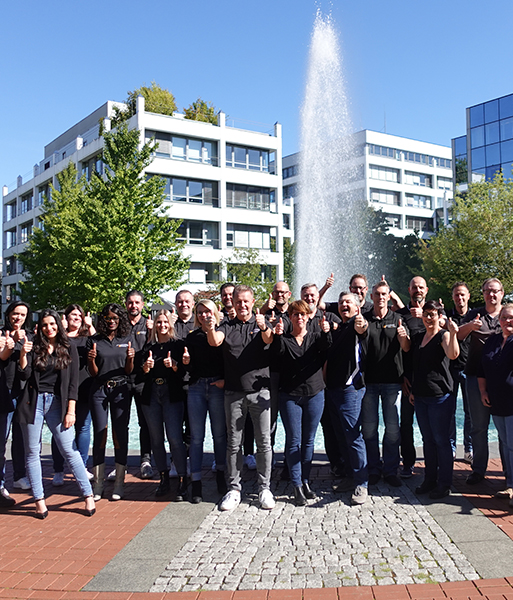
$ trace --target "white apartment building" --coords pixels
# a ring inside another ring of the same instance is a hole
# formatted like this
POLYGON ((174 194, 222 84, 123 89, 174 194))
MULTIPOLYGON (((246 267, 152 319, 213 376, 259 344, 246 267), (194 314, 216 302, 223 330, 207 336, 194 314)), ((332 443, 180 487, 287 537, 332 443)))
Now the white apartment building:
MULTIPOLYGON (((402 238, 416 230, 422 238, 428 238, 441 222, 447 223, 448 211, 453 195, 452 164, 452 149, 448 147, 368 130, 364 130, 354 134, 357 148, 355 161, 357 175, 353 185, 376 210, 382 209, 390 225, 389 233, 402 238)), ((299 153, 283 157, 283 201, 288 207, 296 196, 299 177, 299 153)))
MULTIPOLYGON (((277 278, 283 277, 283 237, 293 238, 292 207, 282 201, 281 125, 277 123, 266 132, 256 131, 228 126, 223 112, 218 114, 218 125, 185 119, 181 114, 170 116, 144 112, 144 98, 138 97, 136 114, 129 121, 129 128, 138 128, 141 133, 141 143, 155 137, 159 144, 154 160, 147 169, 147 175, 159 175, 165 179, 166 204, 169 217, 183 220, 180 233, 186 243, 184 254, 190 256, 191 264, 185 285, 194 292, 204 288, 217 280, 216 271, 220 260, 229 258, 235 248, 253 248, 259 251, 263 263, 275 269, 277 278)), ((13 256, 22 252, 34 227, 38 227, 43 197, 50 192, 50 184, 57 185, 56 175, 72 160, 80 171, 89 178, 94 170, 102 171, 101 153, 103 141, 99 134, 100 120, 109 128, 114 107, 123 105, 109 101, 47 145, 44 150, 44 159, 34 167, 32 180, 24 182, 19 176, 15 190, 3 189, 3 306, 16 298, 20 280, 24 277, 23 266, 13 256)))

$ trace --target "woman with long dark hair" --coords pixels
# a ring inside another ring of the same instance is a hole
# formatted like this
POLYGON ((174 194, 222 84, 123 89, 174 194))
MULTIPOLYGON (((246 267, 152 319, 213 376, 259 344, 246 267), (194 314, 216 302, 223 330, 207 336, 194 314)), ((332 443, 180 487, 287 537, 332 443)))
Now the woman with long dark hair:
POLYGON ((92 378, 90 404, 94 431, 93 451, 94 496, 96 501, 102 497, 104 489, 105 461, 105 452, 107 439, 108 412, 110 407, 111 420, 115 451, 115 459, 116 477, 112 496, 112 500, 120 500, 124 494, 124 482, 128 451, 128 428, 130 412, 130 393, 127 376, 133 371, 135 351, 130 333, 131 328, 127 312, 121 305, 110 303, 103 308, 98 318, 98 333, 87 340, 88 357, 88 368, 92 378))
MULTIPOLYGON (((76 407, 75 438, 76 445, 87 470, 87 465, 91 435, 91 416, 89 406, 89 398, 91 378, 87 369, 87 350, 86 345, 88 337, 96 333, 90 315, 85 313, 81 306, 77 304, 70 304, 65 310, 62 319, 63 326, 70 340, 77 348, 79 359, 79 387, 76 407)), ((54 470, 54 476, 52 482, 54 486, 63 486, 64 470, 64 460, 52 436, 52 454, 54 470)), ((93 478, 92 474, 88 472, 89 479, 93 478)))
POLYGON ((46 309, 41 314, 34 342, 26 340, 20 352, 18 367, 20 379, 29 381, 21 393, 16 415, 21 425, 25 446, 27 472, 36 504, 36 516, 42 520, 49 515, 45 502, 40 455, 42 426, 45 420, 53 435, 60 451, 70 466, 85 499, 86 514, 91 517, 95 511, 93 495, 85 467, 78 451, 74 445, 74 426, 76 415, 76 401, 78 394, 78 376, 79 362, 76 347, 70 343, 57 313, 51 309, 46 309))

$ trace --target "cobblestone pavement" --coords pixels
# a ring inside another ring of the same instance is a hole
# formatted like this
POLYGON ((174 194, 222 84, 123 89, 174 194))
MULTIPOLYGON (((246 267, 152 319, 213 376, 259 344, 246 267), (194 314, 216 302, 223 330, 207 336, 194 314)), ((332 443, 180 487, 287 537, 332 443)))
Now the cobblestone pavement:
POLYGON ((292 485, 281 481, 273 490, 278 501, 274 510, 266 511, 259 509, 255 484, 250 481, 245 482, 245 493, 239 507, 230 513, 222 512, 215 508, 170 563, 151 588, 152 592, 212 590, 284 589, 428 583, 479 579, 478 575, 470 563, 419 501, 409 487, 391 488, 384 483, 372 487, 369 499, 364 506, 350 507, 350 493, 336 494, 332 491, 333 479, 314 480, 319 499, 310 501, 306 507, 297 507, 291 502, 292 485))

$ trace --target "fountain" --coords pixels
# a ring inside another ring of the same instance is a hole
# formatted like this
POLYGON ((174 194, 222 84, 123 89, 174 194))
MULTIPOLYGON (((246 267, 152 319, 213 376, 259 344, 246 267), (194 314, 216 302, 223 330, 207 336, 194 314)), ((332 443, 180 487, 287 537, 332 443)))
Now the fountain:
POLYGON ((337 34, 331 17, 322 15, 318 10, 315 21, 311 41, 305 95, 301 113, 301 129, 297 217, 296 230, 296 298, 303 283, 312 282, 322 285, 331 271, 335 273, 335 285, 329 299, 336 299, 339 291, 348 288, 349 278, 355 272, 365 272, 365 262, 360 233, 361 224, 362 193, 353 184, 358 177, 357 151, 351 122, 337 34))

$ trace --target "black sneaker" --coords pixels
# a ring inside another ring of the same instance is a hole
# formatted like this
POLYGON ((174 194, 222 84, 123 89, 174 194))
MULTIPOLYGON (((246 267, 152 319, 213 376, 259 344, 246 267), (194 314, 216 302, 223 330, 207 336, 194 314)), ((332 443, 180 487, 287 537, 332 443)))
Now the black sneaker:
POLYGON ((429 498, 432 499, 441 499, 450 495, 450 489, 448 488, 441 488, 437 487, 437 488, 430 492, 429 494, 429 498))
POLYGON ((402 482, 397 475, 392 474, 384 477, 384 481, 390 486, 395 487, 400 487, 402 486, 402 482))
POLYGON ((417 495, 421 495, 429 493, 437 487, 437 486, 436 482, 424 481, 422 484, 415 488, 415 492, 417 495))
POLYGON ((377 485, 381 478, 381 475, 379 474, 374 473, 369 475, 368 484, 371 485, 377 485))
POLYGON ((475 485, 479 483, 483 480, 484 480, 484 476, 482 474, 475 472, 473 472, 467 477, 466 482, 469 485, 475 485))

